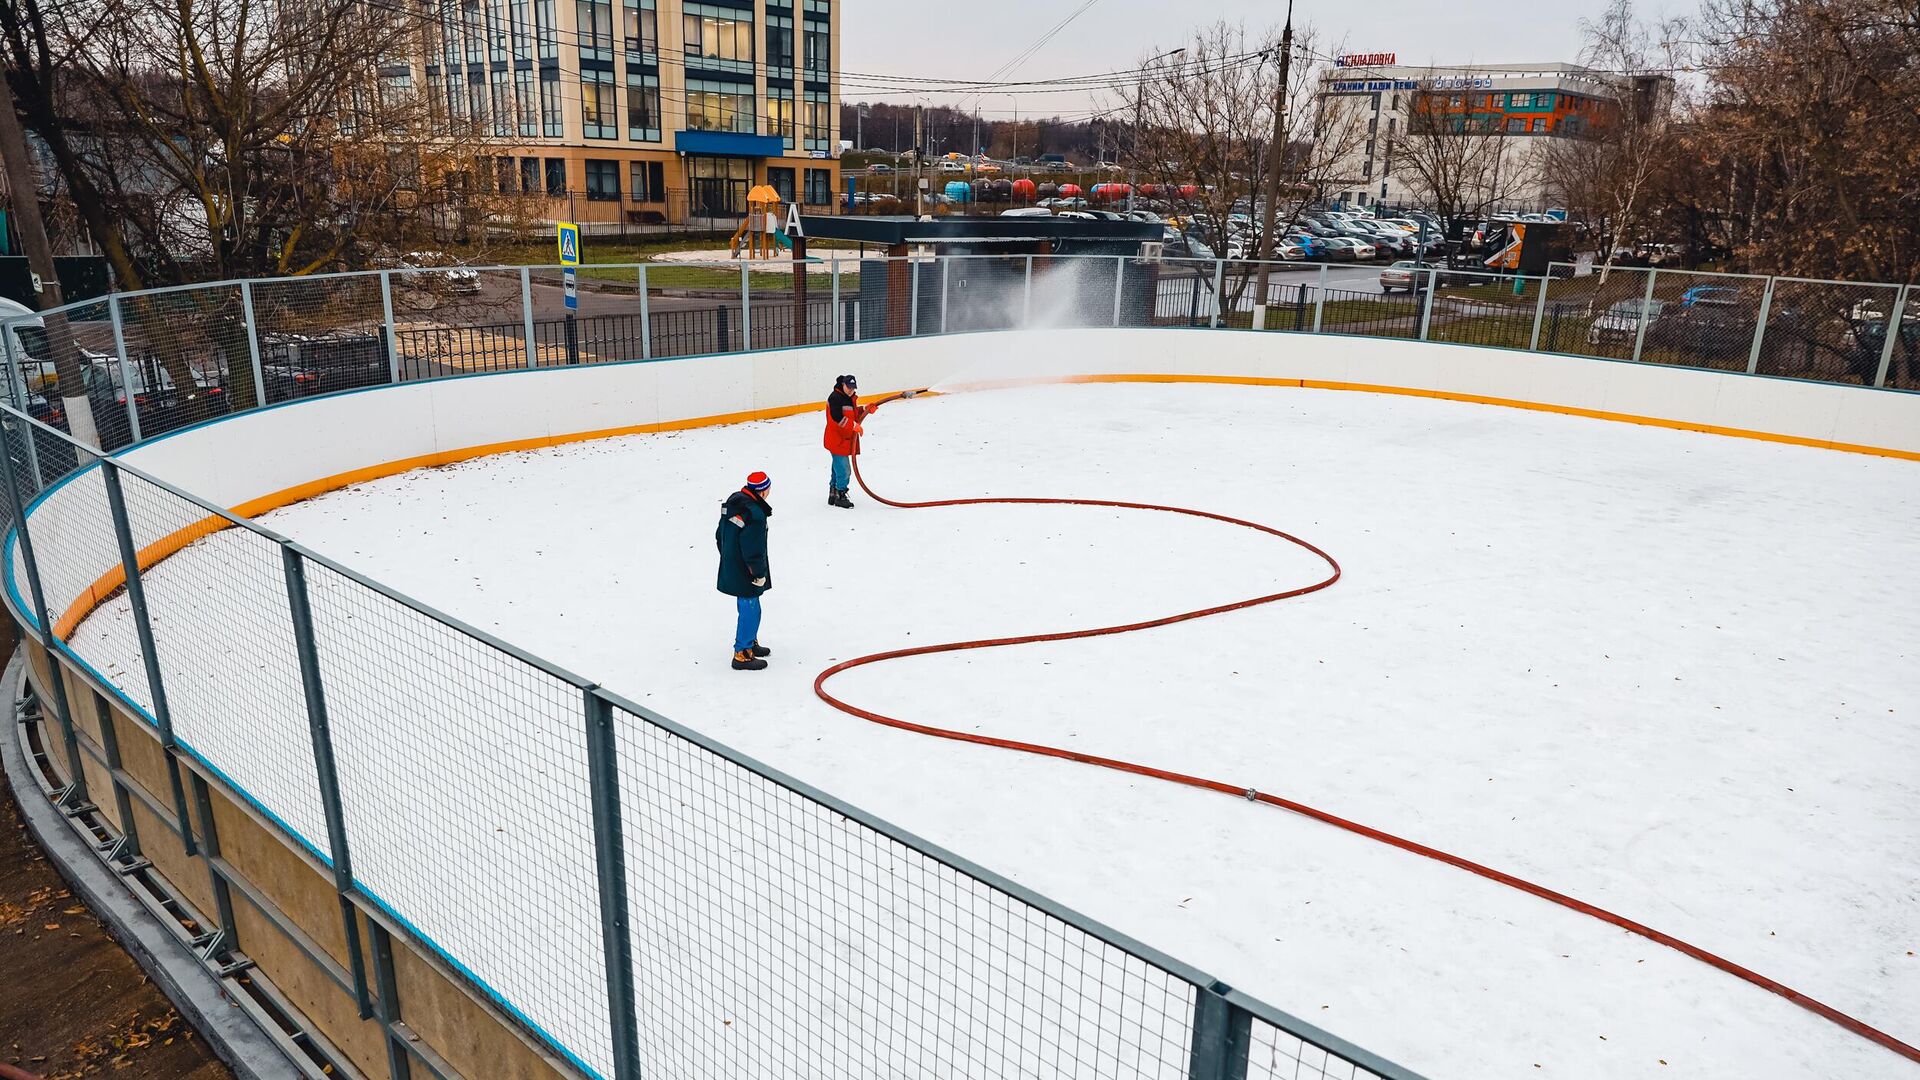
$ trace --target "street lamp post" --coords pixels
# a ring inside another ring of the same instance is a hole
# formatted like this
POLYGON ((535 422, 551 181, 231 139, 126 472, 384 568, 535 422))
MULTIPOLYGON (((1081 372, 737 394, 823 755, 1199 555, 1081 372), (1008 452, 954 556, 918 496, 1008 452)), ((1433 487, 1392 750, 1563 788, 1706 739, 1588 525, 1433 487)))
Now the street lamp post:
POLYGON ((1135 193, 1138 186, 1139 152, 1140 137, 1143 126, 1144 98, 1144 83, 1148 67, 1162 60, 1184 54, 1187 49, 1180 47, 1148 59, 1141 65, 1139 78, 1136 88, 1136 119, 1129 175, 1129 188, 1126 208, 1131 213, 1135 207, 1135 193))

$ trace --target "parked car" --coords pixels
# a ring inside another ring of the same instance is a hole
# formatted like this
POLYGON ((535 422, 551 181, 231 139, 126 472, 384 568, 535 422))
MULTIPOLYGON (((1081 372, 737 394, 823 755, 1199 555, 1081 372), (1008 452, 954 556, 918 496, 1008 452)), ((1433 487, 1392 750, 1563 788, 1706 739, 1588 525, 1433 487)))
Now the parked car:
POLYGON ((263 333, 260 344, 262 367, 269 399, 277 401, 387 383, 392 379, 386 340, 380 332, 349 332, 315 336, 291 333, 263 333))
POLYGON ((1346 261, 1373 261, 1377 256, 1377 248, 1372 244, 1353 236, 1333 236, 1325 241, 1336 258, 1346 261))
POLYGON ((1657 299, 1633 298, 1615 302, 1591 324, 1588 336, 1588 345, 1630 343, 1638 336, 1643 318, 1649 328, 1657 325, 1668 305, 1666 301, 1657 299))
POLYGON ((1690 287, 1681 294, 1681 307, 1691 307, 1701 304, 1721 304, 1729 306, 1738 306, 1742 299, 1740 290, 1736 287, 1702 285, 1690 287))
POLYGON ((1380 270, 1379 283, 1382 293, 1390 293, 1397 289, 1410 292, 1417 292, 1428 287, 1429 280, 1434 276, 1431 272, 1437 269, 1434 265, 1414 260, 1399 260, 1380 270))
POLYGON ((1328 258, 1328 251, 1324 239, 1309 232, 1289 232, 1283 242, 1296 245, 1302 250, 1304 259, 1319 261, 1328 258))
POLYGON ((453 256, 437 251, 411 251, 402 255, 398 261, 399 269, 418 271, 434 270, 438 273, 411 273, 394 275, 402 285, 429 289, 459 295, 475 295, 482 291, 479 272, 460 264, 453 256))
POLYGON ((894 173, 894 169, 891 165, 883 163, 872 163, 867 168, 867 173, 874 175, 890 175, 894 173))
POLYGON ((1288 238, 1281 240, 1276 249, 1276 253, 1279 258, 1286 261, 1299 261, 1308 258, 1307 249, 1300 238, 1288 238))

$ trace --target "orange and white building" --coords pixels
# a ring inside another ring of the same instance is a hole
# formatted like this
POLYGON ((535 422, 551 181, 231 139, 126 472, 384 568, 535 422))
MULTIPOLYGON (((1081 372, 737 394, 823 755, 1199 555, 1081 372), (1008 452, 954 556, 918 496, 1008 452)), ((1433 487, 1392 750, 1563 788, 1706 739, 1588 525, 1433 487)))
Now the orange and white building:
POLYGON ((1352 204, 1418 205, 1418 186, 1394 160, 1395 143, 1405 137, 1412 116, 1441 114, 1451 117, 1462 131, 1490 132, 1511 143, 1500 148, 1499 209, 1536 210, 1561 202, 1542 165, 1553 140, 1582 137, 1606 122, 1619 102, 1619 84, 1575 64, 1555 63, 1440 66, 1401 65, 1393 53, 1343 55, 1322 77, 1318 99, 1323 110, 1348 110, 1364 118, 1368 136, 1343 158, 1331 196, 1352 204))

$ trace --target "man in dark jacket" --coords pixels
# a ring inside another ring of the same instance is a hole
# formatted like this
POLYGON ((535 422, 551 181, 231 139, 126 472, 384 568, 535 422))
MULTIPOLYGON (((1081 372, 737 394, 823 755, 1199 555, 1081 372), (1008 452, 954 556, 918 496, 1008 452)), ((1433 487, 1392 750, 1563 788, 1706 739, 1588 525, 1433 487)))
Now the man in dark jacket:
POLYGON ((767 540, 771 480, 765 473, 756 471, 749 476, 745 485, 724 502, 715 535, 719 556, 717 590, 737 598, 737 622, 732 665, 734 670, 762 670, 771 651, 758 643, 757 635, 761 617, 760 596, 771 587, 767 540))

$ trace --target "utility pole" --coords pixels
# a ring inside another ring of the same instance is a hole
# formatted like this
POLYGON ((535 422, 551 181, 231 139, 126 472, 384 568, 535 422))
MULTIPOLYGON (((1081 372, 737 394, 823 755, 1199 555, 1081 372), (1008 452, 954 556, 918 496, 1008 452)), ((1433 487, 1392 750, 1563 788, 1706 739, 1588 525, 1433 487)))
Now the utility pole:
POLYGON ((1277 83, 1274 94, 1272 134, 1267 153, 1267 168, 1260 181, 1264 206, 1262 210, 1255 288, 1253 328, 1263 330, 1268 296, 1271 262, 1277 249, 1279 179, 1285 157, 1287 89, 1290 76, 1292 0, 1289 0, 1280 51, 1277 83))
MULTIPOLYGON (((61 308, 64 301, 38 202, 38 184, 9 81, 0 69, 0 154, 4 164, 12 205, 32 273, 40 280, 40 310, 61 308)), ((100 440, 92 413, 75 340, 64 312, 54 311, 46 317, 46 336, 53 355, 62 403, 72 437, 98 449, 100 440)), ((132 387, 124 387, 128 400, 132 400, 132 387)))

